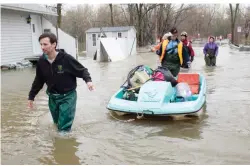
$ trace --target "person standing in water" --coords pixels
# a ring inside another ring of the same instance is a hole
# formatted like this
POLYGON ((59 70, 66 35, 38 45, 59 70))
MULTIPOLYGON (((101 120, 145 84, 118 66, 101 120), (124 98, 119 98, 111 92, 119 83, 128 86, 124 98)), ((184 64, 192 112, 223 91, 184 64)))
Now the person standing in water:
POLYGON ((170 30, 171 36, 167 38, 169 39, 163 41, 159 50, 157 53, 160 57, 161 66, 167 68, 171 73, 174 77, 176 77, 180 71, 180 68, 183 63, 183 57, 182 53, 183 45, 177 38, 178 34, 178 32, 176 28, 173 28, 170 30))
MULTIPOLYGON (((188 32, 183 31, 181 34, 181 40, 183 44, 183 49, 184 49, 183 53, 183 57, 185 57, 184 53, 185 54, 187 54, 187 58, 186 58, 188 62, 188 63, 193 62, 194 58, 194 51, 193 49, 190 41, 188 41, 187 36, 188 38, 187 33, 188 32)), ((188 68, 188 66, 184 66, 184 68, 188 68)), ((188 65, 187 63, 186 65, 188 65)))
POLYGON ((204 46, 203 52, 205 56, 205 62, 207 66, 216 66, 216 60, 218 53, 218 46, 214 41, 215 37, 211 36, 209 38, 209 42, 205 44, 207 45, 204 46))
POLYGON ((56 49, 57 43, 57 39, 54 33, 43 33, 39 38, 39 40, 43 54, 39 59, 37 63, 36 70, 36 75, 29 93, 28 102, 28 107, 33 108, 33 102, 35 97, 38 93, 43 87, 44 83, 48 84, 47 85, 47 90, 46 92, 49 98, 48 104, 54 123, 57 127, 59 131, 70 131, 74 120, 76 107, 77 95, 76 89, 77 85, 76 78, 81 78, 85 81, 87 85, 89 90, 93 91, 93 85, 90 74, 87 69, 74 58, 63 50, 57 51, 56 49))

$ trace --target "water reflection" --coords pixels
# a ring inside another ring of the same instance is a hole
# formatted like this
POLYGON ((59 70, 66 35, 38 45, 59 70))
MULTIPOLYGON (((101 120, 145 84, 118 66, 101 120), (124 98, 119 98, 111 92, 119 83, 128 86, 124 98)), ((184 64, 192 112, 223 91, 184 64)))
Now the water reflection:
POLYGON ((207 75, 208 76, 214 76, 215 73, 214 72, 217 68, 218 70, 218 66, 214 67, 216 66, 208 66, 204 65, 203 69, 204 67, 204 71, 207 75))
POLYGON ((202 109, 199 117, 192 117, 184 119, 180 121, 166 121, 165 126, 161 129, 163 130, 153 133, 152 134, 152 135, 159 136, 165 136, 173 138, 184 139, 202 139, 202 128, 203 128, 208 125, 207 122, 208 115, 206 113, 206 104, 205 104, 202 109))
POLYGON ((180 119, 176 120, 170 117, 166 116, 146 116, 142 119, 136 119, 136 115, 132 114, 122 115, 124 116, 118 116, 114 111, 110 111, 110 119, 112 119, 115 121, 120 121, 126 123, 133 123, 133 125, 147 127, 158 126, 162 130, 155 132, 153 132, 148 135, 148 137, 153 136, 163 136, 182 139, 202 139, 201 132, 202 134, 202 128, 206 126, 207 126, 207 120, 208 116, 206 112, 207 107, 206 102, 200 111, 199 110, 200 113, 198 117, 194 116, 186 117, 181 117, 180 119))
POLYGON ((211 87, 207 88, 207 95, 210 94, 214 94, 216 90, 216 86, 214 84, 213 87, 211 87))
POLYGON ((55 137, 53 140, 53 145, 54 149, 52 151, 50 155, 50 158, 46 157, 45 157, 39 160, 43 164, 49 164, 68 165, 80 165, 80 160, 78 156, 76 154, 78 147, 81 144, 76 141, 76 138, 64 138, 64 136, 59 136, 61 137, 55 137))

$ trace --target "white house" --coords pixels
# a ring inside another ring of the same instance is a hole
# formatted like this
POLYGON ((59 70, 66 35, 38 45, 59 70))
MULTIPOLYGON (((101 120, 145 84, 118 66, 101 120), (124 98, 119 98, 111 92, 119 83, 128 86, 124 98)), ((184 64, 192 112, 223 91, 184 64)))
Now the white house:
POLYGON ((52 11, 48 9, 43 6, 36 4, 1 4, 1 66, 4 65, 13 64, 19 62, 23 60, 27 57, 37 56, 42 54, 42 53, 38 39, 40 35, 44 32, 51 32, 57 35, 58 39, 58 48, 63 49, 68 53, 75 57, 77 52, 76 49, 76 39, 73 37, 67 34, 60 29, 56 30, 56 29, 49 21, 44 18, 44 15, 51 15, 57 17, 57 13, 52 11))
MULTIPOLYGON (((113 61, 118 58, 116 57, 119 56, 123 56, 119 59, 122 59, 134 54, 136 54, 136 29, 132 26, 125 26, 121 27, 109 27, 95 28, 91 28, 86 31, 86 48, 87 56, 93 56, 97 53, 101 54, 103 53, 108 56, 113 61)), ((103 57, 105 58, 100 60, 100 61, 104 61, 108 58, 103 57)))

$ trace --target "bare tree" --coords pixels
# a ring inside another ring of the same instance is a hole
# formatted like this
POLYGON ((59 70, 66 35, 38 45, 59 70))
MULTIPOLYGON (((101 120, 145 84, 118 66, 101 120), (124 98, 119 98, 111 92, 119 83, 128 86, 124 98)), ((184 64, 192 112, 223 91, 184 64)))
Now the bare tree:
MULTIPOLYGON (((245 30, 244 31, 245 32, 245 45, 247 45, 248 44, 248 41, 247 41, 249 36, 249 32, 250 32, 250 18, 246 19, 246 21, 245 21, 245 28, 244 28, 245 30)), ((249 44, 250 44, 250 43, 249 44)))
POLYGON ((227 34, 231 33, 231 32, 230 28, 227 28, 231 26, 230 24, 231 20, 230 22, 230 17, 227 17, 231 14, 227 15, 227 9, 226 11, 224 7, 222 7, 221 10, 216 12, 215 17, 212 22, 212 25, 210 31, 212 33, 216 36, 222 35, 223 37, 227 37, 227 34))
POLYGON ((134 7, 135 9, 134 4, 128 4, 128 8, 130 20, 129 25, 134 25, 134 7))
POLYGON ((212 20, 214 19, 215 14, 217 10, 217 4, 212 5, 214 6, 208 7, 208 11, 207 18, 208 18, 207 27, 206 35, 208 35, 212 32, 210 32, 212 20))
POLYGON ((242 19, 242 24, 244 28, 245 46, 246 45, 248 44, 248 39, 250 31, 250 6, 246 7, 243 8, 243 7, 238 11, 240 11, 240 15, 242 19))
POLYGON ((134 25, 129 23, 131 22, 129 21, 128 20, 126 11, 123 7, 123 5, 120 5, 120 7, 123 13, 123 17, 124 16, 126 21, 128 25, 134 25))
MULTIPOLYGON (((79 5, 75 8, 71 8, 62 15, 62 19, 61 28, 65 31, 73 36, 77 35, 79 39, 79 48, 84 50, 86 39, 85 31, 89 28, 93 27, 118 26, 135 26, 137 33, 138 46, 143 46, 154 43, 156 38, 163 35, 169 31, 173 26, 177 27, 178 31, 184 31, 188 32, 189 36, 196 35, 199 33, 205 37, 208 33, 220 35, 221 34, 225 35, 229 33, 228 27, 232 21, 230 19, 223 10, 218 10, 219 6, 213 5, 214 4, 208 5, 172 4, 168 3, 169 4, 109 4, 109 9, 105 3, 105 5, 101 5, 97 8, 94 8, 90 5, 79 5)), ((230 15, 230 9, 228 14, 230 15)), ((243 26, 243 21, 241 23, 243 26)))
POLYGON ((85 4, 87 5, 77 5, 77 7, 67 10, 63 17, 62 18, 62 22, 61 29, 73 36, 78 36, 79 44, 79 48, 80 50, 84 50, 85 49, 86 35, 85 31, 90 28, 94 26, 94 22, 93 22, 96 18, 95 12, 93 8, 89 5, 85 4))
POLYGON ((232 4, 229 4, 231 16, 231 28, 232 40, 231 41, 234 45, 235 41, 235 32, 234 34, 235 29, 235 25, 236 19, 238 14, 239 4, 236 4, 236 6, 234 10, 233 9, 232 4))
POLYGON ((111 4, 109 4, 110 9, 110 13, 111 17, 110 15, 111 19, 111 25, 114 26, 113 12, 113 5, 111 4))
POLYGON ((139 46, 143 46, 143 33, 142 35, 143 31, 143 20, 146 15, 150 10, 154 9, 157 5, 157 4, 150 5, 146 4, 136 4, 137 21, 137 25, 138 39, 138 44, 139 46))

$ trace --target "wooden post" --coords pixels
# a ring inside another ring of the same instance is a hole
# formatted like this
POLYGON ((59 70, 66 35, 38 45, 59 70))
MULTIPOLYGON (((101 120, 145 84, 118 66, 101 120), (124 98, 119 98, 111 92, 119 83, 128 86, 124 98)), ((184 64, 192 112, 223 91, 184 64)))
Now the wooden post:
POLYGON ((57 22, 58 28, 61 28, 61 24, 62 16, 61 12, 62 8, 62 4, 60 3, 58 3, 56 9, 57 7, 57 15, 58 13, 57 22))

